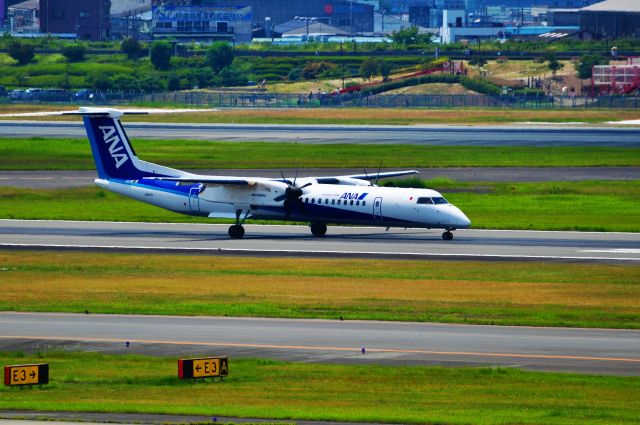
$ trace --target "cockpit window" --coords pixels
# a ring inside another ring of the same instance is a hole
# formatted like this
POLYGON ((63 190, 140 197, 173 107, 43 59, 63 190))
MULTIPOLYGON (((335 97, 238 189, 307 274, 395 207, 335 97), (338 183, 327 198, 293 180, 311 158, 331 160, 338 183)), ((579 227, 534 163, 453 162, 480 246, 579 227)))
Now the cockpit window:
POLYGON ((434 204, 448 204, 448 203, 445 198, 441 197, 433 197, 432 199, 434 204))
POLYGON ((417 204, 433 204, 433 201, 428 197, 419 197, 417 201, 417 204))

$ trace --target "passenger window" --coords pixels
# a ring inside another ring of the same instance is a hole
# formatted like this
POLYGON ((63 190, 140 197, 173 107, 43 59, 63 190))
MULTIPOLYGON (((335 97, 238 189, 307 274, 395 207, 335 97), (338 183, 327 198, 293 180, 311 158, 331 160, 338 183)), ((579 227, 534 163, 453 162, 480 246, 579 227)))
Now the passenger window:
POLYGON ((329 203, 329 200, 327 199, 325 199, 325 205, 329 203))
POLYGON ((315 198, 311 198, 311 203, 314 204, 315 202, 315 198))
POLYGON ((308 203, 309 202, 309 198, 308 197, 304 199, 306 200, 303 202, 308 203))
POLYGON ((335 205, 335 199, 332 199, 332 200, 331 204, 334 205, 335 205))
POLYGON ((417 199, 417 204, 433 204, 433 202, 431 198, 427 197, 421 197, 417 199))
POLYGON ((362 206, 365 206, 366 205, 366 201, 362 201, 362 206))
POLYGON ((339 200, 337 201, 338 205, 341 205, 341 200, 339 200))
POLYGON ((360 201, 357 200, 356 203, 357 207, 358 206, 360 205, 360 201))
POLYGON ((354 202, 352 199, 350 202, 350 205, 353 205, 354 203, 354 202))

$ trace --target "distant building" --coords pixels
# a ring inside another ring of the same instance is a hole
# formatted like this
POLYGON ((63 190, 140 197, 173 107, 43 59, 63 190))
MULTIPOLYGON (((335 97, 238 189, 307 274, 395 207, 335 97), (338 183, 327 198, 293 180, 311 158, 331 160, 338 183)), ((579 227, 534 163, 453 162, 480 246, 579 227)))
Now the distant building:
POLYGON ((580 13, 579 9, 553 9, 548 11, 547 16, 547 25, 552 26, 580 26, 580 13))
POLYGON ((606 0, 580 9, 580 27, 582 31, 596 38, 611 38, 634 37, 640 37, 640 0, 606 0))
POLYGON ((37 30, 39 25, 39 0, 27 0, 20 3, 14 4, 8 8, 8 16, 11 16, 12 31, 37 30))
POLYGON ((110 10, 111 2, 108 0, 40 0, 40 31, 45 34, 76 34, 77 38, 84 40, 98 41, 110 39, 110 10))
POLYGON ((155 5, 163 4, 167 6, 173 4, 214 7, 250 7, 252 11, 252 26, 264 28, 266 17, 271 25, 278 25, 293 20, 296 16, 301 17, 315 18, 328 25, 339 28, 350 33, 360 33, 373 32, 374 26, 373 22, 374 6, 370 4, 364 4, 357 1, 341 0, 249 0, 153 0, 155 5))
POLYGON ((211 41, 215 40, 237 42, 251 42, 252 26, 252 11, 250 6, 229 6, 225 7, 203 6, 196 6, 160 5, 152 7, 152 33, 154 38, 174 38, 178 40, 199 41, 211 41))

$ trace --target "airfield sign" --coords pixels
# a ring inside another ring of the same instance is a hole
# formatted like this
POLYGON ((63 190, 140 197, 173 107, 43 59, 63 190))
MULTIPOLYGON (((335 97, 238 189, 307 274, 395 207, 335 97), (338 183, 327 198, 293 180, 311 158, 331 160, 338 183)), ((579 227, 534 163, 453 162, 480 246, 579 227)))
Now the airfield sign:
POLYGON ((4 367, 4 382, 6 386, 15 386, 34 385, 47 384, 49 379, 49 364, 27 364, 25 365, 13 365, 4 367))
POLYGON ((178 360, 178 372, 179 378, 184 379, 219 377, 224 377, 228 375, 228 357, 208 357, 206 358, 182 359, 178 360))

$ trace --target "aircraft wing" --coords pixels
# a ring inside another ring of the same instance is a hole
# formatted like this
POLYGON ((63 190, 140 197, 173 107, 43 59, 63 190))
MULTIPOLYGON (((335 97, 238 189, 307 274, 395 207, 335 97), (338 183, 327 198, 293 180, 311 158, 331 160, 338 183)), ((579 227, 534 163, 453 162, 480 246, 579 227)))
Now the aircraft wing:
POLYGON ((375 173, 370 173, 354 175, 342 176, 340 177, 345 177, 355 179, 372 181, 373 180, 385 178, 402 176, 416 174, 420 172, 416 170, 402 170, 404 171, 399 171, 375 173))
POLYGON ((257 181, 244 178, 220 177, 195 176, 193 177, 149 177, 149 179, 182 183, 197 183, 221 185, 252 186, 258 184, 257 181))

